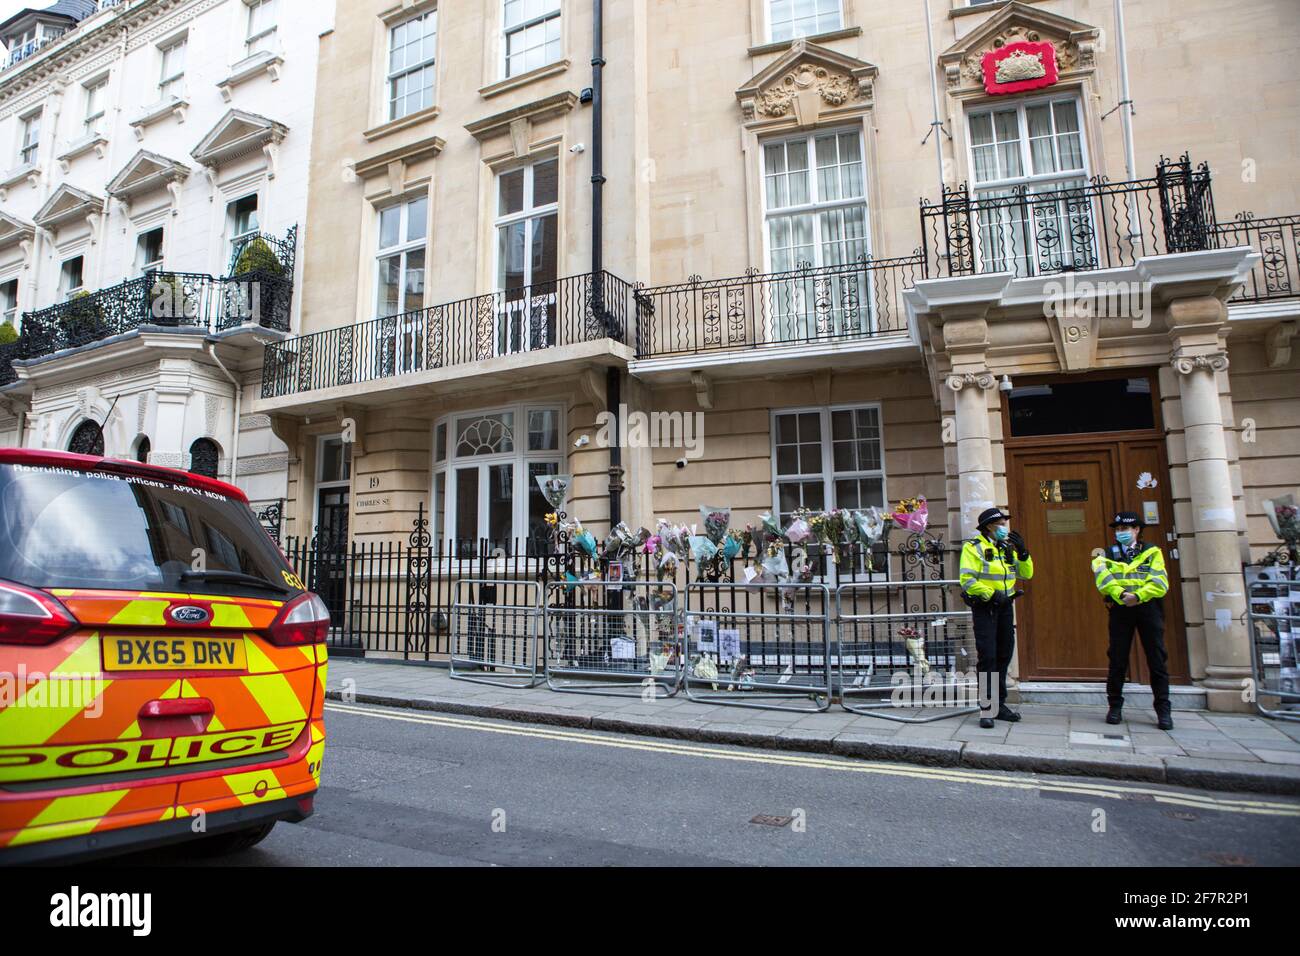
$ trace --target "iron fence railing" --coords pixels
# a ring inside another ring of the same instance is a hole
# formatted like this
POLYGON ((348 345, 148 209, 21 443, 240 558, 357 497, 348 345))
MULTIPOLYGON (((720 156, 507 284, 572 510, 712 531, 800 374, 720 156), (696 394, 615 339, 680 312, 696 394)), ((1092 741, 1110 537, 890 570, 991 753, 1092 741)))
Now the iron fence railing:
POLYGON ((1257 218, 1250 211, 1236 214, 1232 222, 1217 223, 1216 228, 1218 247, 1248 246, 1262 258, 1253 268, 1246 283, 1229 302, 1259 302, 1300 296, 1300 215, 1257 218))
POLYGON ((922 239, 927 278, 1006 272, 1027 277, 1132 265, 1141 257, 1215 248, 1217 239, 1209 168, 1203 163, 1195 168, 1186 154, 1176 161, 1162 158, 1152 178, 1113 183, 1100 176, 1075 183, 1056 183, 1045 186, 1023 185, 973 196, 966 184, 945 192, 939 203, 921 202, 922 239))
POLYGON ((635 296, 637 319, 637 358, 649 358, 719 351, 764 348, 862 338, 905 331, 907 320, 901 294, 923 276, 923 260, 919 248, 912 256, 877 260, 862 255, 854 263, 813 268, 810 264, 791 271, 772 273, 747 272, 744 276, 706 281, 694 275, 687 282, 636 290, 635 296))
POLYGON ((262 397, 269 398, 474 362, 500 356, 531 352, 605 338, 627 343, 633 290, 628 283, 609 273, 577 275, 499 292, 488 293, 401 314, 299 336, 267 346, 263 365, 262 397))
MULTIPOLYGON (((426 661, 446 659, 457 581, 497 581, 496 600, 505 606, 523 601, 522 582, 543 582, 549 600, 569 609, 619 607, 624 592, 610 581, 610 561, 618 561, 622 580, 667 581, 684 594, 690 584, 711 609, 743 612, 780 607, 773 588, 747 582, 763 560, 753 549, 728 561, 720 557, 704 565, 682 560, 671 574, 661 578, 654 557, 641 552, 616 556, 592 555, 570 544, 554 545, 548 540, 453 542, 431 537, 423 510, 405 541, 331 542, 328 537, 284 538, 282 546, 295 571, 325 602, 331 613, 330 645, 347 653, 394 653, 408 660, 426 661)), ((866 548, 845 545, 833 555, 823 547, 786 547, 791 582, 832 585, 872 582, 910 582, 918 587, 877 592, 872 599, 873 612, 914 613, 952 610, 939 583, 956 577, 959 552, 933 535, 906 535, 866 548)), ((807 613, 813 590, 805 588, 790 611, 807 613)))
POLYGON ((296 237, 296 226, 270 245, 280 263, 276 272, 273 262, 262 268, 220 278, 202 273, 150 270, 144 274, 23 315, 18 341, 0 352, 0 385, 16 380, 13 360, 38 358, 66 349, 87 345, 143 327, 196 328, 223 331, 249 324, 285 332, 290 331, 296 237))

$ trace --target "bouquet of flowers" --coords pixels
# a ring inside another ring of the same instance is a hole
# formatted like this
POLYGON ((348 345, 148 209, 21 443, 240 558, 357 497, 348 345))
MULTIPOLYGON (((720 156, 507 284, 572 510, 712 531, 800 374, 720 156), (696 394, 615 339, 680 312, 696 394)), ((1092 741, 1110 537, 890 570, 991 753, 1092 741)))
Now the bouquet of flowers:
POLYGON ((582 526, 580 522, 575 520, 569 525, 572 529, 570 540, 583 550, 590 557, 595 559, 597 551, 597 542, 593 535, 582 526))
POLYGON ((722 544, 722 550, 727 561, 731 561, 738 555, 745 555, 748 551, 748 543, 746 539, 746 533, 732 530, 727 532, 727 534, 722 544))
POLYGON ((714 507, 705 505, 700 507, 704 533, 714 545, 721 545, 727 533, 731 517, 731 507, 714 507))
POLYGON ((856 526, 861 543, 868 549, 876 544, 884 534, 886 517, 881 513, 879 509, 874 506, 864 510, 856 510, 851 513, 852 523, 856 526))
POLYGON ((784 537, 792 544, 800 544, 812 536, 813 532, 808 522, 801 514, 807 512, 796 512, 789 527, 785 530, 784 537))
POLYGON ((690 555, 689 531, 683 525, 673 525, 661 518, 657 524, 656 534, 660 541, 663 550, 674 555, 678 559, 686 558, 690 555))
POLYGON ((619 521, 611 530, 604 543, 604 556, 614 561, 634 552, 638 544, 636 538, 624 522, 619 521))
POLYGON ((928 524, 928 505, 926 499, 922 496, 902 499, 892 513, 891 518, 899 526, 915 533, 924 533, 928 524))
POLYGON ((690 540, 691 556, 696 560, 702 574, 705 564, 712 560, 718 554, 719 548, 707 535, 691 535, 690 540))
POLYGON ((572 479, 572 475, 537 475, 536 480, 540 490, 547 502, 557 512, 562 511, 572 479))
POLYGON ((1263 501, 1263 508, 1275 535, 1290 547, 1295 547, 1300 540, 1300 510, 1298 510, 1292 495, 1286 495, 1281 497, 1263 501))
POLYGON ((918 668, 922 675, 928 674, 931 667, 925 653, 925 642, 924 637, 917 629, 903 624, 898 630, 898 635, 904 639, 904 643, 909 655, 918 668))

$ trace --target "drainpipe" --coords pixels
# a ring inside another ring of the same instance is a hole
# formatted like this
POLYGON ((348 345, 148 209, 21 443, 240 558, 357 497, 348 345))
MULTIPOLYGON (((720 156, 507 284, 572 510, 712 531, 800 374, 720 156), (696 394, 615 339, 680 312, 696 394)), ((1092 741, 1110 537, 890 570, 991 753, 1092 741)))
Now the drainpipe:
POLYGON ((1123 9, 1123 0, 1114 0, 1114 9, 1116 28, 1117 57, 1119 66, 1120 92, 1121 98, 1119 103, 1125 148, 1126 171, 1128 180, 1132 182, 1136 177, 1135 151, 1132 126, 1133 102, 1131 98, 1125 36, 1123 9))
POLYGON ((239 427, 242 399, 242 385, 234 375, 230 372, 217 355, 214 342, 208 342, 206 346, 207 353, 222 372, 231 382, 234 388, 234 419, 230 446, 230 484, 236 484, 238 459, 239 427))
POLYGON ((938 197, 942 203, 945 179, 942 142, 940 133, 944 131, 940 116, 938 86, 935 70, 936 64, 933 44, 931 16, 929 0, 925 0, 924 9, 928 56, 928 67, 932 100, 932 120, 929 136, 933 136, 935 149, 939 190, 938 197))
MULTIPOLYGON (((603 101, 602 76, 605 63, 603 55, 603 0, 593 0, 592 105, 592 169, 591 173, 592 195, 591 254, 593 312, 604 322, 607 335, 613 335, 613 320, 604 303, 603 242, 603 149, 602 118, 603 101)), ((621 495, 623 491, 621 449, 616 439, 609 447, 609 511, 611 527, 621 521, 621 495)), ((621 398, 620 370, 612 365, 606 372, 606 407, 614 417, 615 436, 620 433, 618 420, 621 398)))

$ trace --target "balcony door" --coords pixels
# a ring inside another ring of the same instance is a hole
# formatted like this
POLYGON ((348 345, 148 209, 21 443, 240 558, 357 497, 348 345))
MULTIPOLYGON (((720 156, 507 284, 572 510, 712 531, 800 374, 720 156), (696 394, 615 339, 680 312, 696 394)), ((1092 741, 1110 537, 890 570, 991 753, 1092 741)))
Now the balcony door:
POLYGON ((770 276, 761 280, 755 295, 760 298, 767 341, 796 343, 872 332, 870 284, 867 272, 859 262, 869 254, 865 172, 861 134, 856 128, 763 142, 766 249, 770 276))
POLYGON ((1088 191, 1088 170, 1079 101, 1073 96, 1025 100, 971 112, 968 117, 971 164, 977 210, 975 217, 975 250, 980 273, 1011 272, 1021 277, 1095 268, 1098 260, 1093 200, 1088 191))
POLYGON ((498 175, 497 244, 497 287, 499 291, 492 314, 492 338, 494 355, 503 355, 542 349, 557 344, 558 215, 558 160, 551 158, 506 171, 498 175))
POLYGON ((378 353, 378 378, 423 369, 425 325, 424 302, 428 204, 427 194, 382 208, 379 213, 379 232, 377 262, 377 293, 376 314, 379 320, 378 353))

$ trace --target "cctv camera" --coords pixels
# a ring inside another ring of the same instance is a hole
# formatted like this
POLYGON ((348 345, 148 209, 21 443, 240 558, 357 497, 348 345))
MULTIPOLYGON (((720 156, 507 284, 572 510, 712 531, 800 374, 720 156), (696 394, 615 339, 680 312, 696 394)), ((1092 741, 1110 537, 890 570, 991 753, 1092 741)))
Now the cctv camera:
POLYGON ((687 458, 683 457, 676 460, 675 464, 678 469, 683 469, 687 466, 688 462, 687 458))
POLYGON ((585 151, 585 145, 582 143, 577 143, 569 148, 569 152, 575 154, 579 154, 585 151))
POLYGON ((575 440, 574 445, 575 448, 582 448, 590 443, 590 437, 585 434, 575 440))

